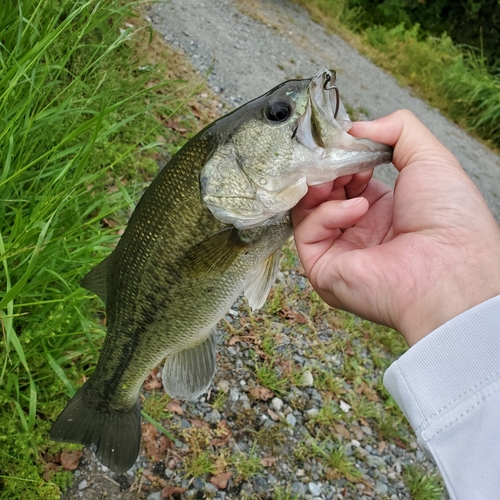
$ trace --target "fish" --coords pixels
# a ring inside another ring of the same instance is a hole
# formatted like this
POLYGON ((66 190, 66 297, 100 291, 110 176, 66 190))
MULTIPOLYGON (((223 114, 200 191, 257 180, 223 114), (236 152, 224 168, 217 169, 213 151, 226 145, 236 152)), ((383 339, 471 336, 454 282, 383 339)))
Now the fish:
POLYGON ((184 145, 154 179, 139 201, 120 240, 112 252, 82 279, 81 285, 101 298, 106 305, 107 333, 95 370, 69 402, 52 426, 49 434, 53 440, 92 446, 100 462, 119 474, 128 470, 136 461, 140 447, 140 414, 139 395, 142 384, 150 372, 163 361, 162 381, 166 392, 174 398, 192 401, 208 390, 216 370, 216 326, 243 291, 251 308, 258 309, 263 305, 278 272, 281 248, 292 235, 291 210, 306 193, 309 186, 323 183, 344 175, 353 174, 392 161, 392 150, 389 146, 348 135, 351 123, 339 95, 335 71, 322 69, 312 78, 286 81, 207 126, 184 145))

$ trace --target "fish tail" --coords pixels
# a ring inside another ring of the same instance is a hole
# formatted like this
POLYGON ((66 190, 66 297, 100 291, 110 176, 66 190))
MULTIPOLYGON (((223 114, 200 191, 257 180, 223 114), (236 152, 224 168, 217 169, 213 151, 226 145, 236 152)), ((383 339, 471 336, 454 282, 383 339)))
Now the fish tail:
POLYGON ((77 392, 57 419, 50 430, 50 436, 52 440, 82 444, 86 446, 94 445, 96 455, 103 465, 118 473, 126 472, 135 462, 139 453, 141 429, 140 424, 140 409, 138 400, 130 410, 118 411, 109 410, 105 412, 90 406, 85 397, 88 390, 88 381, 77 392))

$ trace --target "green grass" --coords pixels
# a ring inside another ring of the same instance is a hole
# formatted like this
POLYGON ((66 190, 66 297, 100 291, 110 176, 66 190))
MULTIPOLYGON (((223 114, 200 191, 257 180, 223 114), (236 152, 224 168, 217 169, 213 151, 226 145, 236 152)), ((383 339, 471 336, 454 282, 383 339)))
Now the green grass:
POLYGON ((404 84, 409 86, 432 105, 438 108, 452 120, 496 148, 500 148, 500 72, 489 67, 478 51, 470 47, 458 46, 445 34, 439 37, 426 35, 418 25, 408 28, 403 24, 390 28, 383 26, 371 26, 364 30, 359 30, 359 7, 350 9, 348 0, 293 0, 307 9, 315 19, 331 29, 338 32, 381 67, 389 71, 404 84))
POLYGON ((440 500, 442 497, 444 489, 441 478, 435 474, 430 474, 418 466, 408 466, 404 471, 404 481, 410 492, 412 500, 440 500))
POLYGON ((67 482, 67 474, 57 474, 47 483, 41 476, 44 470, 42 456, 61 447, 47 441, 50 424, 74 390, 93 369, 104 334, 101 303, 78 286, 78 281, 111 250, 148 177, 152 176, 163 141, 157 141, 158 135, 165 135, 155 116, 170 117, 181 105, 180 96, 172 94, 181 86, 165 78, 164 69, 153 63, 149 72, 139 71, 138 46, 147 46, 150 34, 131 13, 136 4, 123 5, 115 0, 27 0, 22 2, 7 1, 0 4, 0 214, 0 320, 2 335, 0 357, 0 498, 59 498, 60 490, 67 482))

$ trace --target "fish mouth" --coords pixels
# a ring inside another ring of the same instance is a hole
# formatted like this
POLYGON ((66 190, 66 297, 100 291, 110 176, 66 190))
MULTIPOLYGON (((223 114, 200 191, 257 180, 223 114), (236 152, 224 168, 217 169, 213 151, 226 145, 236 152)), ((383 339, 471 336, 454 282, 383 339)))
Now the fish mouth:
POLYGON ((336 82, 336 74, 335 70, 321 69, 311 80, 308 88, 306 110, 297 121, 294 135, 299 143, 322 156, 331 155, 331 150, 364 151, 375 153, 381 153, 381 160, 378 164, 390 161, 392 157, 392 148, 386 145, 366 139, 355 138, 347 133, 353 125, 343 105, 336 82))

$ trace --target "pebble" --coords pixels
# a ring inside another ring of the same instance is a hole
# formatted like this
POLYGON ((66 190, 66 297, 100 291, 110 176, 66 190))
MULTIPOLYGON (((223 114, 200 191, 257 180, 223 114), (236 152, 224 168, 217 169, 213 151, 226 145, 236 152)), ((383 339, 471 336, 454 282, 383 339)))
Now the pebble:
POLYGON ((206 483, 204 486, 204 491, 209 495, 213 495, 217 494, 218 490, 217 487, 210 483, 206 483))
POLYGON ((217 386, 219 390, 225 392, 223 393, 228 393, 230 389, 230 385, 229 381, 225 380, 220 380, 217 385, 217 386))
POLYGON ((283 400, 277 397, 274 397, 271 402, 271 405, 274 410, 279 412, 280 411, 281 411, 284 405, 284 404, 283 400))
POLYGON ((315 408, 312 408, 308 410, 306 412, 309 418, 317 417, 315 416, 319 415, 319 409, 315 408))
POLYGON ((231 388, 229 392, 229 399, 234 402, 238 401, 239 397, 240 399, 240 394, 239 390, 235 388, 231 388))
POLYGON ((314 384, 314 378, 311 372, 307 370, 308 371, 304 371, 302 375, 302 381, 301 379, 302 386, 307 387, 312 387, 314 384))
POLYGON ((388 486, 382 482, 378 480, 377 480, 375 484, 375 488, 374 489, 375 493, 379 494, 380 495, 387 495, 388 491, 388 486))
POLYGON ((162 493, 161 491, 157 491, 150 494, 146 497, 146 500, 162 500, 162 493))
POLYGON ((311 494, 315 497, 317 497, 321 495, 322 489, 322 485, 319 483, 310 482, 308 485, 308 488, 311 494))
POLYGON ((78 488, 80 491, 83 490, 89 486, 88 481, 85 479, 78 484, 78 488))
POLYGON ((304 484, 300 482, 293 482, 290 487, 291 493, 300 497, 301 496, 305 495, 307 492, 307 486, 304 484))
POLYGON ((297 421, 295 415, 294 417, 293 413, 290 413, 286 416, 286 420, 289 425, 293 427, 295 426, 297 421))
POLYGON ((211 424, 217 424, 221 419, 221 415, 219 411, 214 409, 215 410, 213 410, 205 416, 205 421, 211 424))

